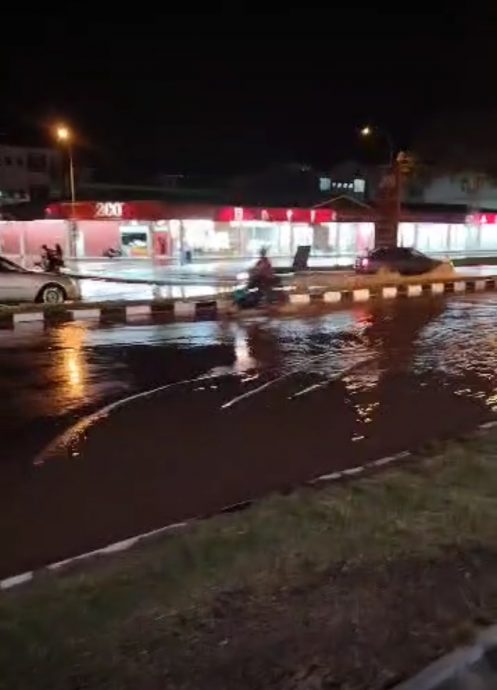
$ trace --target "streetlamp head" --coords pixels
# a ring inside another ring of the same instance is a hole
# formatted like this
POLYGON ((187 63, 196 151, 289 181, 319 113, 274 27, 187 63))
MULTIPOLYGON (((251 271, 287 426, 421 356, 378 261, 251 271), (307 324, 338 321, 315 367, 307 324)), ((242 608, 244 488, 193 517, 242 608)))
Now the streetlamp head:
POLYGON ((61 125, 57 127, 56 132, 57 139, 60 141, 69 141, 71 137, 71 133, 67 126, 63 126, 65 125, 61 125))
POLYGON ((372 133, 372 129, 370 126, 366 125, 360 131, 361 135, 366 137, 371 135, 372 133))

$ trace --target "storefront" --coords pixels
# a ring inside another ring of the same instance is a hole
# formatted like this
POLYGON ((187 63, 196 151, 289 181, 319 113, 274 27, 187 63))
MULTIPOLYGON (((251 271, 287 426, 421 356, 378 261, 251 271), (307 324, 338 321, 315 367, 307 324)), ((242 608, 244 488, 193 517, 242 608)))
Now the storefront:
POLYGON ((47 216, 51 218, 74 218, 72 252, 81 257, 101 256, 111 248, 124 256, 132 258, 146 257, 173 258, 189 253, 195 258, 224 258, 257 255, 263 246, 274 256, 292 256, 299 245, 310 244, 316 253, 327 254, 336 250, 340 243, 347 246, 352 254, 365 245, 365 237, 369 232, 367 244, 373 241, 373 223, 355 224, 353 229, 346 223, 342 229, 332 209, 304 209, 221 207, 168 204, 160 202, 79 202, 72 207, 68 204, 54 204, 48 207, 47 216), (368 225, 368 231, 360 230, 360 225, 368 225))
POLYGON ((400 246, 412 247, 429 254, 437 254, 446 253, 452 255, 463 254, 475 254, 489 252, 497 252, 497 214, 490 213, 470 215, 458 222, 400 222, 398 233, 398 242, 400 246))
MULTIPOLYGON (((153 201, 133 202, 89 202, 54 204, 48 207, 45 219, 32 221, 0 221, 0 252, 13 257, 23 257, 27 266, 38 258, 42 244, 53 245, 59 242, 67 256, 82 258, 101 258, 111 250, 127 258, 152 258, 160 260, 174 260, 187 255, 196 260, 256 256, 264 246, 272 257, 291 258, 299 245, 311 245, 313 256, 351 258, 373 247, 375 236, 374 210, 370 209, 348 212, 328 208, 308 209, 220 207, 203 205, 171 204, 153 201)), ((438 216, 412 213, 399 224, 398 241, 401 246, 411 246, 430 254, 460 254, 497 253, 497 214, 485 214, 438 216)))

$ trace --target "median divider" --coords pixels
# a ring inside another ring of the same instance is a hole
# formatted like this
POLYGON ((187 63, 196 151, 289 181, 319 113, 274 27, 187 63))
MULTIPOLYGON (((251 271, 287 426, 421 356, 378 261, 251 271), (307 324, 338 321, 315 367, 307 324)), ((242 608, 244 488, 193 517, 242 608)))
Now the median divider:
POLYGON ((425 297, 497 290, 497 276, 483 279, 472 277, 443 278, 438 277, 397 278, 381 281, 375 277, 369 279, 360 277, 352 281, 348 278, 341 287, 331 288, 316 286, 302 292, 291 285, 276 291, 277 302, 254 309, 239 309, 229 295, 223 294, 213 297, 181 299, 174 300, 166 299, 69 303, 57 305, 28 304, 15 307, 0 306, 0 329, 11 329, 28 325, 39 324, 41 328, 72 321, 92 320, 107 324, 141 323, 145 320, 160 323, 245 318, 264 315, 272 317, 316 313, 328 309, 349 307, 356 303, 425 297))

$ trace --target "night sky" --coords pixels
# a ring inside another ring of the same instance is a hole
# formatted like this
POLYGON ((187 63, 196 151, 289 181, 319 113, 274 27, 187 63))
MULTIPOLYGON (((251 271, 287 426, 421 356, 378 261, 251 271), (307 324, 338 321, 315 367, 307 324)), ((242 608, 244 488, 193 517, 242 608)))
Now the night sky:
POLYGON ((454 3, 441 10, 434 1, 431 5, 399 3, 396 11, 349 4, 340 8, 317 9, 309 6, 279 11, 231 3, 204 13, 159 13, 136 4, 128 11, 122 5, 106 19, 93 9, 81 6, 75 19, 49 10, 37 15, 4 13, 0 55, 3 74, 0 120, 1 141, 46 140, 50 124, 60 118, 67 121, 79 132, 78 153, 88 163, 141 173, 146 171, 220 173, 255 170, 274 164, 293 161, 325 167, 350 156, 382 157, 381 143, 358 143, 357 128, 366 121, 389 128, 399 148, 410 146, 428 122, 441 115, 448 118, 465 110, 497 108, 497 64, 496 15, 486 6, 471 2, 459 9, 454 3))

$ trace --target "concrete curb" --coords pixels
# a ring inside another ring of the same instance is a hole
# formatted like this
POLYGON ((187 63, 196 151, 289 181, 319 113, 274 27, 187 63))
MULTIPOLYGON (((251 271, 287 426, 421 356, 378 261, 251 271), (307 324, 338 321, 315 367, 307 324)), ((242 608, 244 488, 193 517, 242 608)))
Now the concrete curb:
MULTIPOLYGON (((219 515, 240 511, 254 505, 264 498, 264 496, 233 504, 227 505, 214 513, 196 516, 181 522, 171 524, 112 543, 100 548, 46 565, 38 569, 16 574, 0 580, 0 592, 12 589, 20 585, 26 584, 47 574, 62 571, 67 568, 78 565, 97 558, 125 551, 138 544, 166 534, 188 528, 198 522, 219 515)), ((287 487, 278 493, 285 494, 303 487, 312 487, 316 488, 336 481, 349 479, 366 472, 375 470, 397 462, 411 458, 414 453, 406 450, 392 455, 383 457, 366 464, 324 474, 318 476, 303 482, 297 486, 287 487)), ((478 425, 474 435, 497 426, 497 420, 491 420, 478 425)), ((405 687, 401 686, 398 690, 425 690, 422 686, 405 687)), ((425 686, 427 690, 431 690, 431 686, 425 686)), ((497 668, 497 649, 495 655, 497 668)))
POLYGON ((460 648, 435 661, 414 677, 396 686, 395 690, 494 690, 497 686, 497 626, 492 626, 478 635, 477 639, 473 645, 460 648))
POLYGON ((280 291, 281 303, 251 310, 242 310, 236 307, 227 295, 194 300, 161 300, 100 302, 47 306, 36 305, 10 309, 6 308, 0 311, 0 329, 12 329, 25 324, 37 322, 44 326, 84 319, 92 319, 104 323, 132 323, 137 320, 148 319, 153 322, 175 322, 210 321, 258 316, 288 316, 309 313, 324 309, 347 308, 352 304, 427 296, 436 296, 466 292, 473 293, 497 290, 497 277, 479 279, 441 280, 430 282, 388 283, 350 289, 298 292, 280 291))
MULTIPOLYGON (((8 590, 31 581, 52 572, 59 572, 66 568, 73 566, 104 556, 125 551, 138 544, 174 531, 185 529, 198 522, 212 517, 245 509, 257 503, 260 499, 254 499, 227 505, 214 513, 196 516, 189 519, 130 537, 94 550, 52 563, 36 570, 23 572, 0 580, 0 591, 8 590)), ((379 459, 370 463, 322 475, 306 481, 291 490, 303 487, 318 487, 342 479, 350 478, 368 470, 378 468, 409 457, 411 453, 407 451, 403 451, 396 454, 379 459)), ((287 490, 280 493, 288 493, 287 490)))

